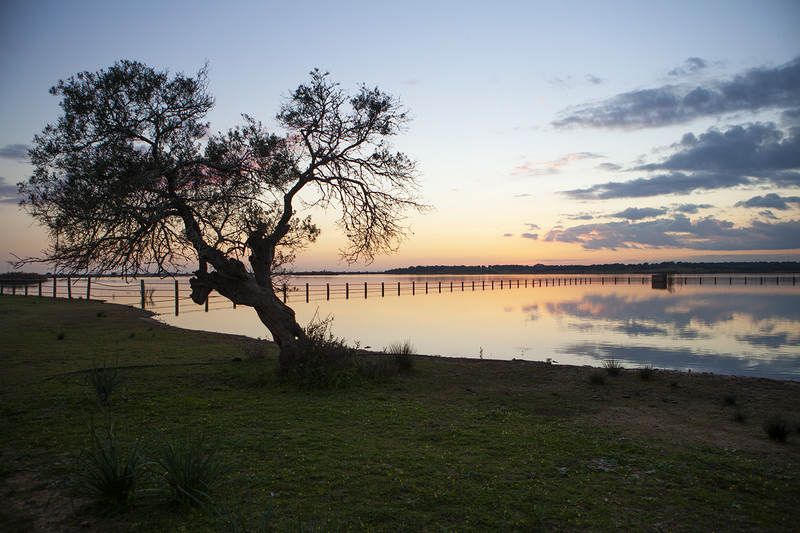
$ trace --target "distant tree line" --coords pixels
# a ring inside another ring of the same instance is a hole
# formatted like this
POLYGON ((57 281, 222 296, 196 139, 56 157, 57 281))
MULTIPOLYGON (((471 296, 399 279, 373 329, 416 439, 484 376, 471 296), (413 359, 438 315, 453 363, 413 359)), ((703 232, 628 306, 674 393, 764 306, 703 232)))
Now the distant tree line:
POLYGON ((663 273, 695 274, 710 273, 793 273, 800 272, 800 262, 705 262, 701 263, 687 262, 671 262, 626 264, 619 263, 584 265, 548 265, 540 264, 532 265, 443 265, 415 266, 386 270, 385 274, 444 275, 494 275, 517 274, 600 274, 625 273, 640 274, 663 273))

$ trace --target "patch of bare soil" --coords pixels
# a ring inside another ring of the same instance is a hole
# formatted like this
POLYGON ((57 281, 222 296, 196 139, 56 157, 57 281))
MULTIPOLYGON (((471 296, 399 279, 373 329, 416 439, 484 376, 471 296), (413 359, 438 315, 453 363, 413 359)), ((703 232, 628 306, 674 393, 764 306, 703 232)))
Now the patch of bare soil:
POLYGON ((76 518, 89 502, 69 497, 64 489, 42 480, 29 471, 18 471, 5 476, 0 482, 0 499, 2 506, 0 513, 0 530, 11 532, 49 532, 98 531, 104 529, 92 520, 83 518, 79 522, 76 518))

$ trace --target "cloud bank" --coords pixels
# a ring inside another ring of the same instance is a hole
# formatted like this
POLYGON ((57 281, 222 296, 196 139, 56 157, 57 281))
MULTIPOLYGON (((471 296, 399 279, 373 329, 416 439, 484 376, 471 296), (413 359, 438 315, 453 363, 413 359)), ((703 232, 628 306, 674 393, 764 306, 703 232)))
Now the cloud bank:
POLYGON ((781 222, 771 222, 753 221, 750 226, 736 227, 730 221, 707 217, 693 221, 681 213, 670 217, 634 222, 626 221, 580 225, 563 229, 553 229, 545 235, 544 240, 550 242, 579 243, 584 249, 657 248, 665 247, 706 250, 775 250, 800 248, 800 219, 781 222))
MULTIPOLYGON (((626 92, 598 102, 591 102, 563 110, 552 124, 556 128, 574 127, 638 129, 683 123, 702 117, 738 112, 753 112, 768 109, 787 109, 800 107, 800 56, 781 66, 754 68, 728 79, 712 81, 702 85, 670 84, 659 87, 626 92)), ((693 72, 705 67, 705 61, 699 58, 690 58, 680 72, 676 69, 675 74, 685 73, 687 68, 693 68, 693 72)))
POLYGON ((669 194, 687 194, 695 191, 728 188, 745 185, 761 185, 766 184, 781 187, 800 187, 800 127, 794 127, 785 132, 772 123, 754 123, 734 126, 724 130, 712 128, 697 136, 691 133, 685 134, 679 142, 673 145, 675 151, 661 162, 643 165, 634 169, 647 172, 662 172, 653 176, 641 177, 627 181, 612 181, 596 184, 587 188, 564 191, 569 197, 577 199, 633 198, 669 194))

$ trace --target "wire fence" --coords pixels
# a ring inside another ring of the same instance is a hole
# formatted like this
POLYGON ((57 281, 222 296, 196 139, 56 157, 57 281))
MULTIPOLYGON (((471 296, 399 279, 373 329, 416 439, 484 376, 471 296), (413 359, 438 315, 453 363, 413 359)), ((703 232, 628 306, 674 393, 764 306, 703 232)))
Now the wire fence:
MULTIPOLYGON (((710 274, 680 275, 573 275, 547 276, 541 275, 457 278, 446 276, 386 281, 364 281, 336 283, 306 283, 297 280, 276 286, 274 293, 286 303, 307 303, 323 301, 395 297, 448 293, 560 287, 582 285, 649 285, 654 289, 667 289, 677 286, 691 285, 738 286, 797 286, 799 274, 741 275, 714 275, 710 274)), ((0 295, 17 295, 72 299, 101 300, 138 307, 155 312, 181 314, 235 308, 235 304, 223 296, 216 293, 210 294, 202 306, 196 306, 190 296, 189 277, 169 278, 149 278, 132 281, 113 277, 67 276, 65 277, 0 279, 0 295)))

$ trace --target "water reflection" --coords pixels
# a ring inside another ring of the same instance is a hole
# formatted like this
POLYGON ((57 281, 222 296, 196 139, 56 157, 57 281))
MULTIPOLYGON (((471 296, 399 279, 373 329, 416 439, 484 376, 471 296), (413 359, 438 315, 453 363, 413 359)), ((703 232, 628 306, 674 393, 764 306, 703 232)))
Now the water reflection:
MULTIPOLYGON (((533 286, 491 291, 487 282, 485 291, 478 282, 475 292, 468 281, 462 293, 459 282, 451 293, 446 282, 442 293, 417 290, 415 295, 386 290, 386 296, 292 303, 302 324, 316 315, 334 315, 334 333, 377 350, 395 341, 410 339, 420 353, 437 355, 488 358, 546 360, 551 357, 561 363, 599 365, 602 359, 615 357, 629 366, 652 364, 657 367, 800 380, 800 287, 718 286, 673 286, 671 291, 653 290, 649 284, 533 286)), ((268 338, 268 334, 251 309, 239 308, 172 316, 164 315, 162 320, 178 326, 221 331, 268 338)), ((354 286, 365 279, 354 276, 348 278, 354 286)), ((326 283, 324 278, 306 280, 313 284, 326 283)), ((388 283, 396 283, 397 278, 383 278, 388 283)), ((419 287, 426 280, 417 276, 419 287)))

